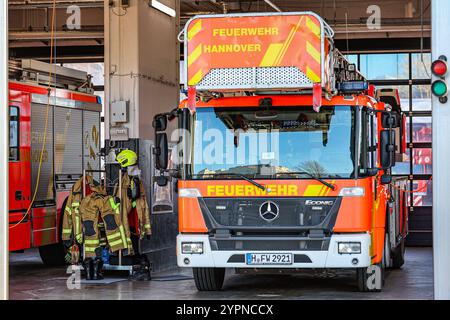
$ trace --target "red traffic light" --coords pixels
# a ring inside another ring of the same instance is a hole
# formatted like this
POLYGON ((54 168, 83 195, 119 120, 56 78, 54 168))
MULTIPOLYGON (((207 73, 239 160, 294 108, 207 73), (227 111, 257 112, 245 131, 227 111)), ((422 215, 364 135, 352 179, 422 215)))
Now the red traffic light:
POLYGON ((431 69, 434 75, 438 77, 443 77, 447 74, 448 68, 447 62, 445 60, 439 59, 432 63, 431 69))

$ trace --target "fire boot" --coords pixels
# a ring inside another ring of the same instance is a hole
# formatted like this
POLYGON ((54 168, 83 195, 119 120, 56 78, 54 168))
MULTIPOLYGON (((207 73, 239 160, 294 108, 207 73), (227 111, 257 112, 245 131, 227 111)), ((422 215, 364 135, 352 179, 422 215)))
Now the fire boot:
POLYGON ((147 260, 143 260, 140 264, 138 269, 134 271, 131 277, 130 276, 130 280, 137 281, 150 281, 151 279, 151 271, 150 264, 147 260))
POLYGON ((82 265, 85 271, 86 280, 92 280, 93 278, 93 259, 91 258, 87 258, 83 261, 82 265))
POLYGON ((103 275, 102 271, 103 265, 103 259, 96 257, 93 263, 93 267, 92 278, 94 280, 101 280, 104 278, 103 275))

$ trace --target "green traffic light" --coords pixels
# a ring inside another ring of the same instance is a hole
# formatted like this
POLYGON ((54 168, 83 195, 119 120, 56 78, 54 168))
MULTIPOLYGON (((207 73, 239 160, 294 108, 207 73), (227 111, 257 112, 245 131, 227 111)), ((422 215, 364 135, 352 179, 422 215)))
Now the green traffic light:
POLYGON ((435 96, 440 97, 447 95, 448 91, 448 90, 447 86, 445 82, 441 80, 436 80, 432 85, 432 91, 435 96))

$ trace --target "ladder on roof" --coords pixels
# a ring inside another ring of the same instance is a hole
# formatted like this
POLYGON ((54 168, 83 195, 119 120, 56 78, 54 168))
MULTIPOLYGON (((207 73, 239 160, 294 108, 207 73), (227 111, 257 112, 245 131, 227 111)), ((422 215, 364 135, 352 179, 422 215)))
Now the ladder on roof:
POLYGON ((265 13, 210 15, 200 15, 189 20, 179 37, 184 34, 185 63, 184 68, 185 88, 194 88, 200 96, 214 92, 236 92, 240 91, 255 92, 284 91, 295 92, 316 90, 319 86, 324 94, 334 95, 342 88, 365 88, 367 84, 355 83, 365 81, 364 77, 356 70, 356 65, 352 64, 335 48, 333 40, 334 31, 321 17, 312 12, 291 12, 287 13, 265 13), (352 85, 342 84, 353 81, 352 85))
POLYGON ((86 72, 69 68, 32 59, 24 59, 20 60, 9 60, 9 79, 14 80, 32 83, 39 85, 47 85, 50 83, 53 87, 62 88, 75 91, 92 94, 94 93, 93 85, 91 79, 93 78, 86 72))

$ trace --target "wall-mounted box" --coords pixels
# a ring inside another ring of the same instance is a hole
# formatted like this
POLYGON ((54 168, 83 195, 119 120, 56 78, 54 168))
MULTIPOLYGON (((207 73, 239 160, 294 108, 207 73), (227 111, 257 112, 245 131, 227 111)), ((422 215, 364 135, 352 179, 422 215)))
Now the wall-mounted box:
POLYGON ((129 101, 116 101, 111 103, 111 122, 114 123, 127 123, 128 121, 128 109, 129 101))
POLYGON ((113 141, 128 141, 129 139, 128 128, 122 127, 111 127, 110 130, 110 139, 113 141))

